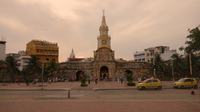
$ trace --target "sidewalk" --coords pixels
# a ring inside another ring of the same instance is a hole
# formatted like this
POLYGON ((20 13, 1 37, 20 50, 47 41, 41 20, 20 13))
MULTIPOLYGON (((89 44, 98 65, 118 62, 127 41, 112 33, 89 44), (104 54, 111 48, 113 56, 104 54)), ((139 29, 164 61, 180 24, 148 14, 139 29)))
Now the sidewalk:
MULTIPOLYGON (((81 87, 79 81, 74 81, 76 82, 60 82, 48 84, 46 83, 47 82, 43 83, 43 89, 41 89, 42 83, 38 83, 33 85, 26 86, 26 84, 21 82, 19 86, 18 83, 4 83, 8 86, 0 86, 0 91, 5 90, 12 90, 12 91, 16 90, 20 91, 20 90, 24 91, 22 90, 30 91, 35 90, 33 91, 41 90, 52 91, 56 90, 56 91, 73 90, 124 90, 133 89, 137 89, 137 87, 135 86, 125 86, 125 83, 121 84, 121 82, 113 81, 115 82, 105 81, 99 81, 96 85, 93 81, 86 87, 81 87)), ((163 89, 172 89, 173 87, 172 88, 173 81, 162 81, 163 89)), ((137 81, 133 81, 133 82, 137 84, 137 81)), ((3 85, 3 83, 1 83, 0 84, 1 85, 3 85)))

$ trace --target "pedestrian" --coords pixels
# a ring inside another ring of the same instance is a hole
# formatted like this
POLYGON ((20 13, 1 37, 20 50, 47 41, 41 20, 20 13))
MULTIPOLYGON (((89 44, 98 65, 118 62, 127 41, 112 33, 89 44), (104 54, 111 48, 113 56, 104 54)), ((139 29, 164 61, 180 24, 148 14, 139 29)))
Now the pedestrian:
POLYGON ((117 79, 119 83, 119 76, 117 79))
POLYGON ((123 77, 121 77, 121 85, 123 82, 123 77))
POLYGON ((126 77, 124 81, 125 85, 126 87, 127 82, 126 77))
POLYGON ((28 80, 26 83, 27 86, 30 84, 28 80))
POLYGON ((18 81, 18 79, 16 79, 15 82, 16 84, 18 81))
POLYGON ((107 82, 107 77, 105 77, 105 78, 107 82))
POLYGON ((20 77, 18 80, 18 85, 20 85, 20 77))
POLYGON ((57 76, 56 78, 56 84, 57 82, 57 76))
POLYGON ((73 77, 71 77, 71 83, 73 83, 73 77))
POLYGON ((138 81, 138 83, 141 83, 141 78, 139 76, 138 81))
POLYGON ((90 84, 90 78, 88 78, 88 84, 90 84))
POLYGON ((95 82, 97 85, 97 77, 95 77, 95 82))

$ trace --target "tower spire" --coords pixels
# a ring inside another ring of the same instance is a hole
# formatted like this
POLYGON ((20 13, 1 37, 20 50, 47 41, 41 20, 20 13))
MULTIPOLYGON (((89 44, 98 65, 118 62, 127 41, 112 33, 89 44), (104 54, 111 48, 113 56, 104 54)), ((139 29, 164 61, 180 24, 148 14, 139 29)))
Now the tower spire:
POLYGON ((103 13, 101 25, 101 27, 105 26, 104 27, 108 26, 106 24, 105 15, 105 11, 106 10, 102 9, 103 13))

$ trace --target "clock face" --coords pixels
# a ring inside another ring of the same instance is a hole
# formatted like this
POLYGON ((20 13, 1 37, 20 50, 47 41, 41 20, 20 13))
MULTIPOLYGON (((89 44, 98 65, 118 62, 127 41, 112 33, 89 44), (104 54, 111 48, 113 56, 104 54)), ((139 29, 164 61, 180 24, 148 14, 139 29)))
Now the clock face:
POLYGON ((105 44, 106 44, 106 40, 103 40, 102 43, 105 44))

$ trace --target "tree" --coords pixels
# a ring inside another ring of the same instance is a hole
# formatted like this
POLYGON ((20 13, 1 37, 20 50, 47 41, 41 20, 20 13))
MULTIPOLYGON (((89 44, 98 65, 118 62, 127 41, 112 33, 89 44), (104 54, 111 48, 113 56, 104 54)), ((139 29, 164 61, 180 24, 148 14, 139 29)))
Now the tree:
POLYGON ((126 75, 127 81, 128 82, 127 85, 130 86, 136 86, 134 85, 136 84, 131 81, 135 78, 133 78, 133 74, 131 73, 126 75))
POLYGON ((39 62, 37 57, 35 56, 37 55, 30 55, 31 57, 32 58, 28 59, 27 63, 26 61, 27 65, 25 66, 25 70, 30 72, 30 73, 34 74, 34 78, 36 78, 37 74, 41 73, 41 67, 40 62, 39 62))
POLYGON ((57 72, 58 68, 58 65, 54 59, 53 58, 50 62, 49 66, 48 64, 47 71, 49 71, 51 73, 51 77, 53 77, 56 70, 57 72))
POLYGON ((190 39, 186 41, 185 44, 187 44, 187 47, 185 49, 187 53, 195 52, 196 51, 200 50, 200 31, 198 27, 195 28, 191 30, 189 28, 188 30, 190 34, 185 38, 190 39))
POLYGON ((5 68, 6 74, 10 77, 11 81, 15 81, 14 80, 15 75, 20 75, 20 72, 18 68, 19 65, 17 64, 17 60, 15 60, 13 56, 7 56, 5 61, 6 63, 6 67, 5 68))
POLYGON ((177 74, 185 73, 187 66, 186 68, 186 63, 183 59, 183 55, 175 54, 174 53, 171 57, 173 60, 173 64, 174 72, 179 73, 177 74))

